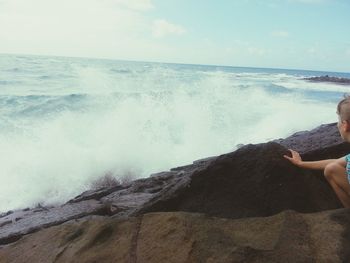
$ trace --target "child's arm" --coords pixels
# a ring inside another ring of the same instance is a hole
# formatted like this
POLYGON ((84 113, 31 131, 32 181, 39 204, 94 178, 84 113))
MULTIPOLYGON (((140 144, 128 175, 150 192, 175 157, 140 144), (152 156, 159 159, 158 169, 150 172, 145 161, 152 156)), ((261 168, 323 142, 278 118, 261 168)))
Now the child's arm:
POLYGON ((338 162, 345 167, 346 166, 346 162, 345 157, 342 157, 338 159, 329 159, 317 161, 302 161, 301 157, 300 157, 299 153, 293 150, 290 150, 292 157, 290 157, 286 155, 283 156, 295 165, 301 168, 311 169, 322 170, 330 163, 334 162, 338 162))

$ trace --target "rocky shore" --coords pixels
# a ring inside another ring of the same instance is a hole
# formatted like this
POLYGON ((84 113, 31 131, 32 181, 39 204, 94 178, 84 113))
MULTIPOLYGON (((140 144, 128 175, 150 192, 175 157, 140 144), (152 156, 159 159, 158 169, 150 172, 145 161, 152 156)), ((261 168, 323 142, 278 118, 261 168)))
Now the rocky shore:
POLYGON ((348 78, 333 77, 326 75, 325 76, 313 77, 308 78, 304 78, 304 80, 307 80, 313 82, 328 82, 338 84, 346 85, 350 85, 350 79, 348 78))
POLYGON ((85 192, 60 207, 39 207, 0 214, 0 262, 187 262, 350 262, 350 211, 343 208, 320 172, 298 169, 282 157, 291 148, 300 151, 304 159, 309 160, 341 157, 350 151, 350 145, 341 140, 335 123, 321 126, 313 130, 296 133, 288 138, 255 145, 246 145, 233 152, 197 161, 187 166, 179 167, 128 183, 85 192))

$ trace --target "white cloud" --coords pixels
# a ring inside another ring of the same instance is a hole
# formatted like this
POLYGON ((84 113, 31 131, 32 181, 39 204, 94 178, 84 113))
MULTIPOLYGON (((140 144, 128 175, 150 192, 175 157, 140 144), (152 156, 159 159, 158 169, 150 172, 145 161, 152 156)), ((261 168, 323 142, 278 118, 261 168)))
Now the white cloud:
POLYGON ((141 53, 149 43, 143 37, 146 31, 150 32, 151 21, 144 12, 153 7, 151 0, 67 0, 6 0, 2 2, 0 13, 0 53, 23 53, 55 55, 105 57, 124 58, 136 53, 141 53))
POLYGON ((159 20, 155 20, 153 23, 152 33, 154 37, 159 38, 164 37, 168 35, 181 35, 185 33, 186 31, 187 30, 183 27, 182 26, 170 23, 167 21, 163 19, 157 19, 159 20))
POLYGON ((181 26, 173 24, 165 20, 152 20, 147 12, 154 7, 152 0, 30 0, 0 0, 0 53, 38 54, 43 55, 75 56, 141 60, 161 60, 161 56, 174 48, 174 43, 162 43, 154 39, 172 35, 181 35, 187 31, 181 26))
POLYGON ((290 36, 289 32, 284 30, 276 30, 278 31, 274 31, 270 33, 271 35, 275 37, 286 38, 290 36))
POLYGON ((114 0, 116 3, 127 8, 140 11, 146 11, 151 9, 155 7, 153 5, 151 1, 152 0, 114 0))

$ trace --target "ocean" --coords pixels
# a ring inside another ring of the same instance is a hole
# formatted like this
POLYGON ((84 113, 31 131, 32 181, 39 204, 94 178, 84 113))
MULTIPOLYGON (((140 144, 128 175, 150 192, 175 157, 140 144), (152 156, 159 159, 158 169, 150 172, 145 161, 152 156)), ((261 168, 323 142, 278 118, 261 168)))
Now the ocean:
POLYGON ((195 160, 232 151, 240 144, 259 143, 288 136, 298 131, 311 129, 321 124, 337 121, 336 104, 349 91, 350 87, 326 83, 313 83, 305 81, 304 77, 327 75, 350 78, 350 74, 295 70, 248 68, 137 62, 94 59, 14 55, 0 55, 0 212, 34 206, 39 203, 43 205, 54 205, 63 203, 91 187, 94 181, 106 174, 112 175, 116 178, 139 178, 174 167, 191 163, 195 160))

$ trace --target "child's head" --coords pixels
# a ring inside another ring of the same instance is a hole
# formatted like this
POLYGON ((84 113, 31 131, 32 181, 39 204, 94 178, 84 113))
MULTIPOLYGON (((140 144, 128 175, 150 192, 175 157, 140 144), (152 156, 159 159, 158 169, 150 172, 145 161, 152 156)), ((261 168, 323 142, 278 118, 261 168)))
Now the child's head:
POLYGON ((338 123, 338 128, 341 136, 345 141, 349 141, 350 143, 350 96, 346 95, 338 104, 337 109, 337 113, 339 118, 338 123))
POLYGON ((350 96, 345 94, 344 99, 343 99, 338 103, 337 108, 337 114, 338 114, 341 121, 350 121, 350 96))

